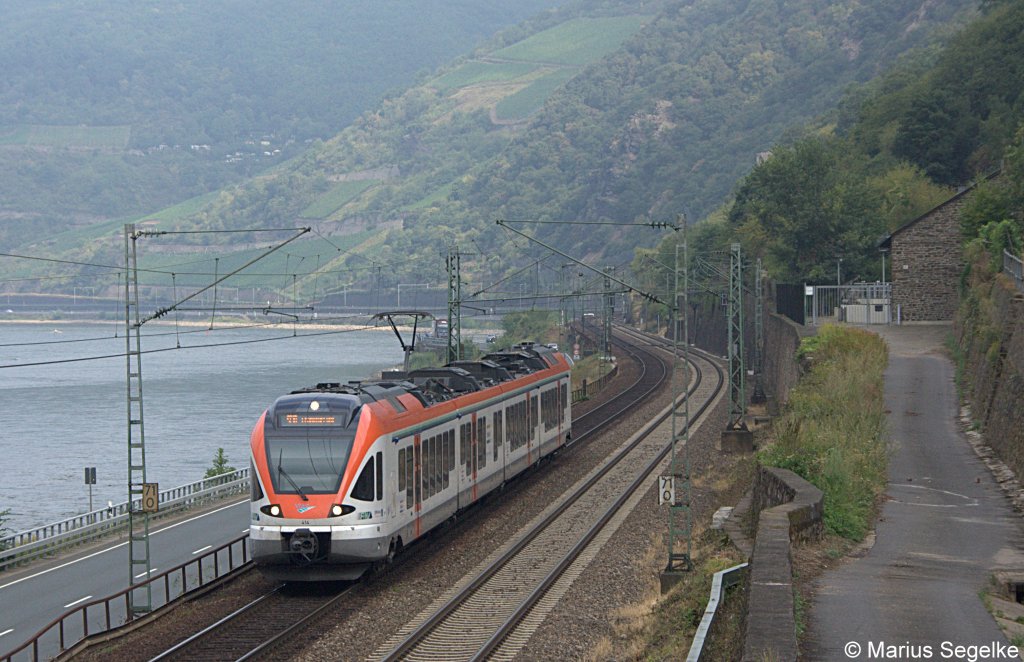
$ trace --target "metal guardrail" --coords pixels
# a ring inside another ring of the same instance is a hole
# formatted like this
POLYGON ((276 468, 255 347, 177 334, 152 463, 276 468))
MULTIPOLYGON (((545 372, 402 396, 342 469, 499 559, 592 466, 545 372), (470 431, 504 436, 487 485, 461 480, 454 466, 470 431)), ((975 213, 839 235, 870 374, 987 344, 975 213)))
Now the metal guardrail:
POLYGON ((1013 279, 1018 290, 1024 292, 1024 264, 1021 259, 1004 249, 1003 254, 1003 271, 1013 279))
POLYGON ((30 660, 36 662, 53 658, 69 650, 89 637, 104 633, 150 615, 134 616, 130 607, 130 593, 148 585, 152 587, 154 614, 187 594, 202 588, 232 573, 239 571, 250 563, 247 533, 223 545, 183 564, 105 598, 81 605, 65 613, 40 630, 30 639, 2 657, 0 662, 13 662, 17 660, 30 660))
POLYGON ((705 612, 695 634, 685 662, 699 662, 707 636, 710 631, 717 608, 722 601, 724 589, 736 584, 740 581, 740 571, 748 567, 748 563, 742 563, 714 574, 710 596, 705 612))
MULTIPOLYGON (((0 538, 0 571, 14 566, 103 536, 128 525, 128 501, 116 505, 96 510, 57 522, 0 538)), ((249 467, 159 492, 160 514, 175 512, 225 496, 247 492, 249 488, 249 467)))

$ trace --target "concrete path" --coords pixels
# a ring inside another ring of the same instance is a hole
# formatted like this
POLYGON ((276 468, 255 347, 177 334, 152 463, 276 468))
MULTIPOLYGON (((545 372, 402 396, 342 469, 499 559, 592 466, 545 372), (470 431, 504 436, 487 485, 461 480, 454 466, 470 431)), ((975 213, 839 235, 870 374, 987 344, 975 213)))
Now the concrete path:
MULTIPOLYGON (((876 543, 865 555, 826 572, 818 581, 809 616, 809 633, 804 660, 887 659, 964 659, 968 656, 943 656, 949 645, 1010 645, 978 596, 994 569, 1024 569, 1024 541, 1018 516, 957 428, 958 408, 953 366, 941 349, 950 328, 944 325, 908 325, 880 330, 889 346, 889 366, 885 374, 885 394, 891 450, 888 494, 876 530, 876 543), (879 657, 878 645, 897 647, 895 657, 879 657)), ((1008 659, 988 656, 975 659, 1008 659)))

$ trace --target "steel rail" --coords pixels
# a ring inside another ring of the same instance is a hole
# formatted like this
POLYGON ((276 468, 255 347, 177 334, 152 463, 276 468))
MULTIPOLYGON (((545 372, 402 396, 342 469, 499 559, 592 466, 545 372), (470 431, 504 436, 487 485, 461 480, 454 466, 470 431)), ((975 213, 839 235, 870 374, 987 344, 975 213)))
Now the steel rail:
POLYGON ((284 583, 246 605, 152 658, 149 662, 167 662, 171 660, 201 660, 218 658, 228 655, 237 660, 249 660, 263 654, 298 631, 307 627, 325 612, 349 597, 358 584, 350 583, 337 593, 323 596, 307 595, 301 596, 309 605, 283 593, 284 583), (284 625, 281 621, 298 610, 303 611, 284 625), (225 636, 225 630, 236 629, 234 636, 225 636), (267 637, 267 630, 275 627, 280 628, 267 637), (240 654, 232 651, 243 647, 246 651, 240 654), (282 602, 287 604, 287 609, 280 609, 282 602), (265 615, 268 611, 274 615, 270 618, 265 615))
MULTIPOLYGON (((529 594, 472 659, 473 661, 484 660, 498 649, 507 636, 514 630, 536 604, 589 545, 598 534, 618 512, 635 491, 645 484, 651 474, 670 452, 672 445, 668 445, 642 469, 634 480, 601 517, 574 546, 570 549, 537 587, 529 594)), ((703 415, 721 388, 723 381, 721 370, 718 368, 719 386, 712 396, 703 402, 692 418, 696 419, 703 415)), ((652 431, 668 417, 670 412, 658 417, 657 422, 649 425, 648 431, 652 431)), ((709 362, 718 369, 716 364, 709 362)))
MULTIPOLYGON (((385 659, 396 660, 408 654, 487 581, 495 575, 556 520, 610 471, 638 445, 644 440, 645 435, 639 435, 630 446, 620 451, 580 488, 526 534, 489 566, 483 570, 461 590, 387 653, 385 659)), ((646 470, 631 489, 630 494, 667 452, 667 448, 659 454, 659 458, 646 470)), ((617 502, 610 513, 588 538, 588 543, 622 504, 617 502)), ((645 427, 647 434, 667 418, 670 412, 666 412, 645 427)), ((545 590, 568 566, 571 561, 552 574, 553 579, 545 584, 545 590)), ((700 386, 699 369, 690 390, 691 394, 700 386)), ((645 350, 640 350, 663 366, 666 362, 645 350)), ((574 547, 576 555, 585 548, 587 544, 579 544, 574 547)), ((544 592, 535 592, 535 598, 529 603, 531 607, 544 592)), ((719 376, 719 390, 722 382, 721 370, 716 366, 719 376)), ((503 627, 501 636, 510 631, 512 627, 503 627)), ((520 617, 529 611, 528 607, 521 610, 520 617)), ((518 622, 518 618, 507 620, 506 625, 514 619, 518 622)), ((600 428, 609 423, 603 421, 600 428)), ((623 504, 628 495, 620 500, 623 504)))

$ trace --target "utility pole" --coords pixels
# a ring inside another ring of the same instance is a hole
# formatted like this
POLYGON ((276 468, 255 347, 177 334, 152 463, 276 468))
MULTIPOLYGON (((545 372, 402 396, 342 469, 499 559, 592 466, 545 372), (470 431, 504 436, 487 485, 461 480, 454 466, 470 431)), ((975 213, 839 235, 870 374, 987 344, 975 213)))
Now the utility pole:
POLYGON ((742 266, 741 248, 739 243, 732 243, 731 248, 728 310, 729 319, 728 330, 728 357, 729 361, 730 411, 729 424, 731 428, 736 428, 742 423, 745 412, 745 377, 743 343, 742 266))
POLYGON ((143 506, 143 494, 147 482, 143 406, 141 352, 141 319, 139 309, 137 253, 137 234, 134 224, 125 224, 124 229, 125 263, 126 267, 125 296, 125 328, 127 377, 128 504, 129 586, 133 587, 128 594, 128 619, 152 611, 152 590, 148 580, 151 573, 151 561, 149 540, 150 514, 143 506), (144 578, 144 587, 134 588, 139 580, 135 577, 144 578))
POLYGON ((754 361, 755 381, 751 401, 760 404, 766 401, 763 383, 764 343, 763 326, 764 304, 764 297, 762 277, 762 263, 761 258, 757 258, 755 266, 755 285, 754 289, 755 303, 755 356, 754 361))
POLYGON ((602 344, 602 361, 610 360, 611 354, 611 333, 612 319, 614 312, 614 294, 611 293, 612 285, 610 274, 614 272, 614 267, 610 266, 605 268, 604 287, 604 314, 602 344))
POLYGON ((746 404, 743 325, 743 305, 742 301, 743 281, 742 257, 740 243, 732 243, 730 253, 729 285, 728 300, 728 348, 730 409, 727 427, 722 436, 721 449, 727 452, 744 452, 753 450, 753 435, 745 422, 746 404))
POLYGON ((461 342, 461 279, 460 268, 461 256, 457 246, 453 246, 449 250, 446 262, 448 277, 448 333, 447 362, 461 360, 462 347, 461 342))
POLYGON ((689 431, 689 391, 688 292, 689 288, 688 277, 689 266, 686 230, 683 224, 683 244, 675 247, 674 270, 674 289, 669 310, 673 352, 672 395, 672 437, 669 475, 660 477, 661 499, 669 508, 667 551, 668 559, 666 567, 660 576, 662 594, 683 579, 684 574, 692 570, 692 523, 690 469, 688 453, 689 431), (679 281, 680 271, 683 277, 682 288, 679 281), (680 264, 680 248, 682 248, 682 264, 680 264))

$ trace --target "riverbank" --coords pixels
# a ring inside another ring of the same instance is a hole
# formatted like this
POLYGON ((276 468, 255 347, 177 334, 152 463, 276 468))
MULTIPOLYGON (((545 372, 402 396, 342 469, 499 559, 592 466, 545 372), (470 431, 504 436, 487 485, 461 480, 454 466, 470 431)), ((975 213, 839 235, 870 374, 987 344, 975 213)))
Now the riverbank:
MULTIPOLYGON (((152 320, 145 325, 166 328, 180 327, 194 329, 206 328, 210 330, 227 329, 289 328, 293 327, 317 331, 356 331, 360 330, 393 333, 391 327, 384 322, 379 321, 365 324, 340 323, 317 321, 282 321, 268 322, 246 321, 230 321, 218 320, 212 326, 208 320, 152 320)), ((0 319, 0 325, 31 325, 61 327, 77 325, 104 326, 115 328, 123 328, 124 324, 123 320, 118 321, 95 319, 0 319)), ((465 330, 470 336, 498 335, 503 332, 500 328, 477 328, 465 330)), ((397 328, 404 333, 411 333, 413 325, 396 324, 397 328)), ((417 334, 419 338, 423 338, 424 326, 420 324, 417 334)))

